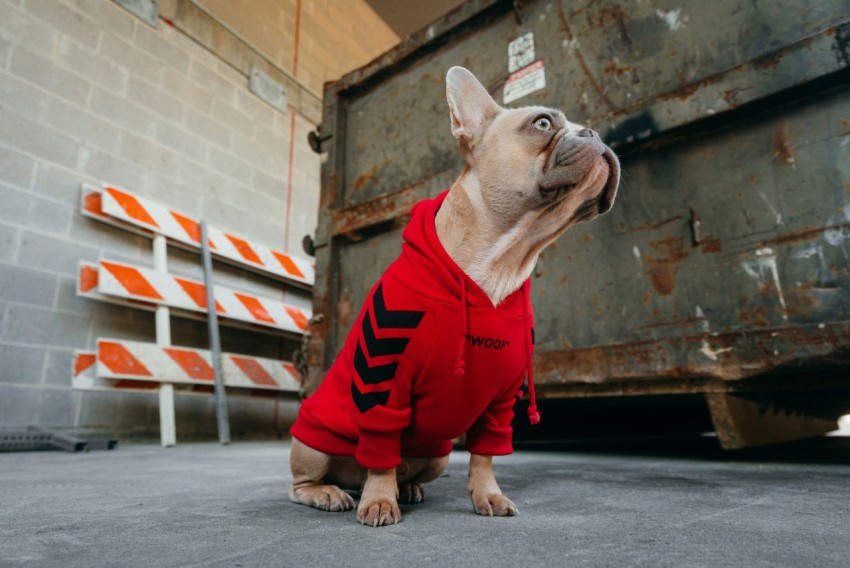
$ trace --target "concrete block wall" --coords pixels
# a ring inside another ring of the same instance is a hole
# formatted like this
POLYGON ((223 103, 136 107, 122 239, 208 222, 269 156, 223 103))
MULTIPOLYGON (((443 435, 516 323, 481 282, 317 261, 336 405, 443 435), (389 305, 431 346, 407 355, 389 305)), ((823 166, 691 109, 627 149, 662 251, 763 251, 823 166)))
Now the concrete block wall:
MULTIPOLYGON (((301 237, 314 232, 319 189, 319 158, 306 145, 306 134, 317 126, 305 117, 275 110, 248 91, 246 77, 163 21, 153 28, 109 0, 0 0, 0 426, 34 424, 52 428, 107 431, 126 434, 155 435, 158 429, 156 395, 75 392, 69 389, 73 349, 92 349, 98 336, 154 341, 153 314, 81 299, 74 294, 76 263, 107 258, 151 266, 151 241, 82 217, 78 208, 81 182, 116 184, 261 243, 300 254, 301 237)), ((242 398, 230 400, 233 436, 265 436, 278 432, 291 420, 295 406, 242 398)), ((178 436, 214 436, 215 422, 211 397, 178 394, 178 436)), ((263 336, 224 330, 224 349, 282 358, 290 357, 292 344, 263 336)), ((225 266, 217 266, 217 277, 225 284, 271 295, 283 294, 280 285, 225 266)), ((201 347, 206 343, 205 326, 172 318, 173 343, 201 347)), ((169 270, 191 276, 201 274, 198 255, 170 251, 169 270)), ((295 301, 309 301, 301 294, 288 292, 295 301)))

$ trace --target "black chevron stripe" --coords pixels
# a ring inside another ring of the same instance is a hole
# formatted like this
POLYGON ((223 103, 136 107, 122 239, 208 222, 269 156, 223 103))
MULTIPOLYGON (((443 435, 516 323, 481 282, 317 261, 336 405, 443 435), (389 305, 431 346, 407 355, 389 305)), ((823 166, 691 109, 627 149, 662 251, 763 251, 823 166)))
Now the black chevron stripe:
POLYGON ((380 329, 396 328, 403 329, 414 329, 418 327, 425 314, 425 311, 401 310, 391 310, 387 309, 382 290, 382 283, 376 290, 373 297, 373 304, 375 312, 375 319, 377 324, 380 329))
POLYGON ((360 412, 364 413, 377 405, 386 406, 390 394, 390 390, 384 391, 362 393, 357 387, 352 379, 352 396, 355 403, 360 412))
POLYGON ((367 351, 370 357, 390 355, 402 354, 411 338, 390 338, 378 339, 375 335, 372 325, 369 311, 367 310, 364 315, 362 326, 362 334, 365 341, 367 351))
POLYGON ((364 384, 372 385, 388 381, 393 379, 399 362, 396 362, 370 367, 366 357, 361 348, 359 342, 355 351, 354 362, 354 367, 364 384))

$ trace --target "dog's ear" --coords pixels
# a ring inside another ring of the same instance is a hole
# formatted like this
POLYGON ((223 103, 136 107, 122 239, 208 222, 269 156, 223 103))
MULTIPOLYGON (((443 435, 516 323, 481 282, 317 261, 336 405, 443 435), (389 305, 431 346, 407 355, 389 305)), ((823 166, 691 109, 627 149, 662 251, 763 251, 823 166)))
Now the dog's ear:
POLYGON ((471 147, 473 141, 487 123, 501 109, 471 72, 462 67, 455 66, 449 69, 446 79, 446 94, 450 112, 452 132, 453 136, 462 140, 471 147))

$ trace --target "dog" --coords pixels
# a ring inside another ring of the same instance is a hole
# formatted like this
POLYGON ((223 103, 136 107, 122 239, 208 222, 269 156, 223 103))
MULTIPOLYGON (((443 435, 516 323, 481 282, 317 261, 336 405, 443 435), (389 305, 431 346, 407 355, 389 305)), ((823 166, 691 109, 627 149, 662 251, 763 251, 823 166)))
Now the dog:
POLYGON ((345 490, 361 491, 356 517, 361 524, 380 527, 401 521, 399 502, 420 503, 426 497, 422 485, 439 477, 446 467, 453 440, 466 433, 466 449, 470 452, 468 489, 475 513, 492 516, 517 516, 517 506, 501 492, 493 471, 493 456, 511 454, 513 408, 527 376, 530 400, 529 420, 539 422, 532 375, 533 313, 529 298, 530 275, 540 252, 575 223, 590 220, 612 208, 619 185, 620 169, 618 158, 593 130, 568 121, 561 111, 538 106, 510 109, 499 106, 469 70, 452 66, 445 79, 452 133, 458 140, 465 167, 448 192, 416 204, 403 234, 402 252, 370 292, 343 349, 315 394, 305 399, 292 430, 290 500, 330 512, 354 509, 355 501, 345 490))

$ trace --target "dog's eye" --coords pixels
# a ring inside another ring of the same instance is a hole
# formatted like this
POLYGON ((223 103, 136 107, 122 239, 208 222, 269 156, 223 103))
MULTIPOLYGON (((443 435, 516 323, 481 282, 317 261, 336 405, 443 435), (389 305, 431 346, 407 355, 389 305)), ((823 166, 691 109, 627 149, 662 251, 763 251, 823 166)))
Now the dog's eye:
POLYGON ((552 123, 548 117, 539 117, 533 121, 533 126, 542 131, 548 131, 552 129, 552 123))

